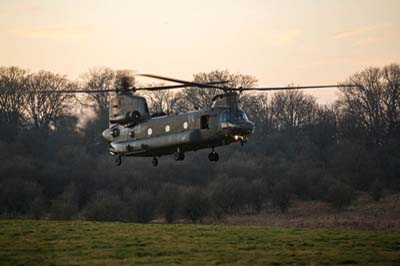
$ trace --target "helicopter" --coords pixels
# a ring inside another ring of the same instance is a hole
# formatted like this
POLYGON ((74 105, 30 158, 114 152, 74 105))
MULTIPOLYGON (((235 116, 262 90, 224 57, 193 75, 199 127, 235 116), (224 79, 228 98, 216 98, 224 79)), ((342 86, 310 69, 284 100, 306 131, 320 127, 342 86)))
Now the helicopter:
POLYGON ((255 124, 249 120, 246 114, 240 107, 239 95, 244 91, 269 91, 307 89, 353 87, 358 85, 327 85, 290 87, 236 88, 224 86, 228 81, 201 83, 148 74, 135 74, 139 76, 177 83, 178 85, 163 86, 142 88, 130 87, 128 80, 122 80, 121 86, 115 89, 55 91, 44 91, 48 93, 104 93, 115 92, 109 103, 109 127, 102 132, 102 136, 110 143, 109 154, 116 157, 115 164, 119 167, 122 163, 122 157, 151 157, 153 167, 158 166, 158 158, 167 155, 172 155, 176 161, 183 161, 187 152, 205 149, 212 149, 207 158, 212 162, 219 162, 219 154, 214 150, 217 147, 239 142, 242 146, 247 142, 250 135, 254 132, 255 124), (212 105, 206 108, 171 114, 161 113, 150 114, 146 99, 134 93, 138 91, 152 91, 176 89, 185 87, 196 87, 200 89, 212 89, 222 91, 212 99, 212 105))

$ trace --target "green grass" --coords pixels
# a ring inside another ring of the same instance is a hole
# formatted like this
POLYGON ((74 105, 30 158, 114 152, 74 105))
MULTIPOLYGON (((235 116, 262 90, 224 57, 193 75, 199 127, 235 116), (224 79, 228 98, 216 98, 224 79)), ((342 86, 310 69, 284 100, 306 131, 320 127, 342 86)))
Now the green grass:
POLYGON ((288 265, 400 265, 400 232, 370 231, 346 231, 315 229, 290 229, 236 226, 134 224, 122 223, 67 221, 0 220, 0 265, 181 265, 288 265))

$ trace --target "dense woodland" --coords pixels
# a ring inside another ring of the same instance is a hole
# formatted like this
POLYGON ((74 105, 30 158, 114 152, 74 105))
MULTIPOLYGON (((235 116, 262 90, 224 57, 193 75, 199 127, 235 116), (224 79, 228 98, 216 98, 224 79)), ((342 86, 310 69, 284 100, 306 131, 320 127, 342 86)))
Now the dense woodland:
MULTIPOLYGON (((208 150, 188 153, 184 162, 176 162, 170 157, 162 157, 157 168, 152 167, 150 158, 125 158, 121 167, 115 167, 114 158, 107 155, 108 143, 102 139, 101 132, 108 127, 108 94, 75 95, 71 94, 40 94, 30 93, 39 90, 54 90, 111 88, 117 86, 123 77, 129 76, 132 85, 140 86, 127 71, 116 71, 106 68, 92 69, 73 82, 65 76, 44 71, 32 72, 16 67, 0 67, 0 215, 4 217, 29 217, 39 219, 76 219, 148 222, 156 218, 164 218, 168 222, 183 218, 194 222, 201 221, 206 217, 220 218, 225 215, 252 214, 275 208, 283 212, 290 210, 291 203, 296 200, 324 201, 339 209, 348 207, 359 191, 366 191, 377 201, 387 193, 400 192, 400 65, 394 64, 380 68, 367 68, 340 82, 344 84, 358 84, 363 86, 340 89, 338 100, 330 106, 321 105, 305 91, 294 90, 260 94, 242 93, 241 98, 242 107, 256 126, 255 132, 243 148, 238 144, 217 148, 221 158, 218 163, 207 161, 208 150)), ((171 113, 209 106, 216 91, 188 88, 181 91, 163 91, 142 93, 148 100, 152 112, 162 111, 171 113)), ((231 86, 240 87, 257 86, 256 77, 222 71, 194 74, 194 80, 198 82, 229 80, 231 86)))

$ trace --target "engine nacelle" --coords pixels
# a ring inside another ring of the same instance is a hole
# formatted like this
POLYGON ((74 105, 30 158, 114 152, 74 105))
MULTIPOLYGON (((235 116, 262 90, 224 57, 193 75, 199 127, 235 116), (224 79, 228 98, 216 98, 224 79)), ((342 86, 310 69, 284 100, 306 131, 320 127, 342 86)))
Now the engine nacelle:
POLYGON ((113 98, 112 98, 110 102, 109 113, 109 120, 110 124, 122 124, 122 125, 130 123, 134 124, 146 120, 150 118, 149 112, 145 98, 127 93, 122 94, 118 94, 113 98))

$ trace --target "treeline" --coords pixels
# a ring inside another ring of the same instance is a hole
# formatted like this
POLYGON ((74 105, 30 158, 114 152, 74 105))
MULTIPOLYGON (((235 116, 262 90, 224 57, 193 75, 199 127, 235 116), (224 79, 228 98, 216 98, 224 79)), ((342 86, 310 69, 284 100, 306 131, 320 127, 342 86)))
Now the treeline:
MULTIPOLYGON (((207 161, 208 150, 190 153, 184 162, 176 162, 169 158, 161 158, 159 167, 153 168, 148 158, 125 158, 122 167, 115 167, 113 161, 107 154, 108 145, 101 137, 101 132, 107 127, 109 95, 96 93, 78 97, 72 94, 35 94, 36 90, 60 90, 112 88, 120 85, 121 79, 128 76, 131 85, 140 86, 129 72, 100 68, 90 70, 74 82, 64 76, 44 71, 34 73, 15 67, 0 67, 0 216, 11 216, 58 219, 114 220, 144 222, 163 217, 170 223, 179 218, 200 221, 205 217, 221 218, 225 215, 257 213, 273 208, 286 212, 294 199, 327 201, 335 208, 343 208, 352 203, 357 191, 368 191, 375 200, 379 200, 385 193, 398 192, 400 188, 400 65, 395 64, 380 68, 368 68, 350 77, 342 83, 362 85, 341 89, 338 100, 331 106, 319 105, 315 98, 297 90, 279 92, 272 94, 241 94, 241 101, 244 109, 256 126, 256 131, 245 146, 235 145, 218 148, 221 160, 217 163, 207 161), (82 105, 94 111, 95 116, 82 114, 75 110, 82 105)), ((178 92, 164 91, 145 93, 152 111, 170 113, 209 106, 212 98, 219 91, 188 88, 178 92)), ((232 87, 253 87, 257 85, 256 78, 246 75, 232 74, 227 71, 194 74, 194 80, 198 82, 229 80, 232 87)))

